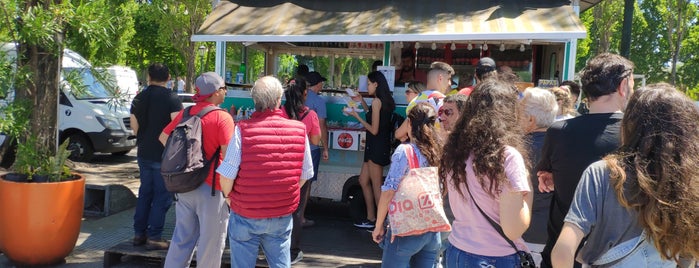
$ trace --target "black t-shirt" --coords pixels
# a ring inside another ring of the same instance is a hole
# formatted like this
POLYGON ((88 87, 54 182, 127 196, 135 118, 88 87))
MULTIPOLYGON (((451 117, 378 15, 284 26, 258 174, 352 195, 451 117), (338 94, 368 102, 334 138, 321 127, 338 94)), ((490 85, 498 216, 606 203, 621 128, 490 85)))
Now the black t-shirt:
POLYGON ((541 159, 538 164, 536 170, 541 171, 548 171, 553 174, 555 190, 551 204, 548 226, 548 238, 545 251, 551 249, 555 243, 562 228, 564 219, 572 202, 576 188, 583 172, 589 165, 601 159, 606 155, 620 147, 620 123, 623 113, 605 113, 603 114, 586 114, 570 119, 556 122, 548 129, 542 151, 541 159))
POLYGON ((183 109, 182 103, 173 91, 164 87, 151 85, 137 95, 134 99, 130 111, 136 118, 139 125, 139 129, 137 135, 137 156, 147 160, 160 162, 161 160, 164 147, 158 139, 163 129, 171 120, 171 113, 179 111, 183 109))
MULTIPOLYGON (((538 190, 538 181, 535 168, 536 167, 529 168, 530 178, 533 186, 532 191, 534 194, 533 201, 531 222, 528 229, 522 236, 526 242, 541 244, 545 244, 547 236, 547 224, 549 216, 549 210, 553 193, 543 193, 538 190)), ((543 144, 547 132, 533 132, 526 135, 525 136, 529 151, 529 159, 532 165, 536 165, 541 158, 543 144)))

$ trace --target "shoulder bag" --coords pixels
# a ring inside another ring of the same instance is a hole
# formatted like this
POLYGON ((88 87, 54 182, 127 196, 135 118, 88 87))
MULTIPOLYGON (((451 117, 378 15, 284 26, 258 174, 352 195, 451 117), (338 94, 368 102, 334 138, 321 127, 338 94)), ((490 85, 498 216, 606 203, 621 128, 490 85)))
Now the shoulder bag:
POLYGON ((451 227, 445 213, 441 194, 437 167, 420 167, 418 158, 413 149, 412 145, 407 145, 405 151, 410 169, 401 181, 395 194, 389 205, 390 224, 392 235, 397 236, 408 236, 419 235, 428 232, 441 232, 450 231, 451 227))
POLYGON ((531 254, 525 251, 520 251, 516 246, 513 241, 508 238, 504 233, 501 226, 494 221, 488 216, 484 212, 480 207, 472 195, 467 184, 466 186, 467 190, 471 198, 479 211, 490 224, 508 243, 511 247, 515 249, 516 252, 520 259, 520 267, 525 268, 536 268, 536 265, 531 254))

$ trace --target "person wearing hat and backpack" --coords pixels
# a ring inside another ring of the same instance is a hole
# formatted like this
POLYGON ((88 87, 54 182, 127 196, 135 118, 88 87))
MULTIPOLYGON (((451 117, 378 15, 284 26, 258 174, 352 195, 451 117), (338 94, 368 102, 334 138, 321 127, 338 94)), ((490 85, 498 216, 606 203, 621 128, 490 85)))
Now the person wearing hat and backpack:
MULTIPOLYGON (((189 267, 195 247, 197 248, 197 267, 220 267, 227 233, 229 210, 223 195, 219 192, 221 188, 218 176, 214 177, 215 164, 209 166, 208 174, 205 182, 192 191, 177 194, 175 227, 171 243, 165 261, 165 267, 189 267)), ((224 110, 214 110, 201 117, 202 148, 206 159, 214 159, 215 163, 221 162, 225 153, 234 130, 234 121, 230 114, 224 110), (217 159, 213 158, 218 153, 217 159)), ((207 108, 220 105, 226 96, 226 87, 223 79, 217 74, 213 72, 208 72, 199 76, 195 81, 196 93, 192 98, 196 104, 185 111, 189 111, 192 116, 207 108)), ((169 136, 182 119, 184 112, 180 112, 163 130, 159 138, 164 145, 169 136)))

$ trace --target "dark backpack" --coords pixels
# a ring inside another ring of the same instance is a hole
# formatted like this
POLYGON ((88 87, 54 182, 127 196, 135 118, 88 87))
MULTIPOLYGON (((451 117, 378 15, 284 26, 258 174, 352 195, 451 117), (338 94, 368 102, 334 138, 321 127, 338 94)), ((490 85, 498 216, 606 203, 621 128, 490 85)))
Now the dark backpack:
MULTIPOLYGON (((190 114, 191 106, 185 109, 182 115, 182 119, 170 134, 165 145, 161 165, 161 173, 163 177, 166 189, 170 192, 177 193, 183 193, 191 191, 200 186, 206 179, 210 170, 210 166, 214 160, 218 160, 220 152, 219 146, 211 159, 206 159, 203 148, 201 119, 207 114, 220 108, 212 106, 206 107, 194 116, 190 114)), ((212 186, 212 196, 215 195, 215 187, 212 186)), ((214 186, 216 174, 214 169, 214 186)), ((217 166, 218 161, 214 162, 217 166)))

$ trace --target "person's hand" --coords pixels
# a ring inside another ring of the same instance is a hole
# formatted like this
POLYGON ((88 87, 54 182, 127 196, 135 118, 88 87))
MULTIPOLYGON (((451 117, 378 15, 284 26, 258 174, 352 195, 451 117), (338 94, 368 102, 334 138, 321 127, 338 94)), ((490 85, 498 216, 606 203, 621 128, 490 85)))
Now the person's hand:
POLYGON ((346 113, 349 115, 358 119, 360 118, 359 115, 355 109, 348 109, 350 110, 346 113))
POLYGON ((385 232, 385 228, 377 225, 374 229, 372 233, 372 237, 374 242, 376 243, 380 243, 384 238, 385 232))
POLYGON ((229 208, 231 207, 231 202, 230 198, 226 197, 224 199, 229 208))
POLYGON ((329 160, 329 152, 327 147, 324 147, 322 154, 322 159, 325 160, 329 160))
POLYGON ((551 172, 543 171, 538 171, 537 174, 538 179, 539 183, 538 187, 539 191, 543 193, 547 193, 555 190, 554 187, 553 176, 551 172))
POLYGON ((354 101, 359 102, 357 103, 361 103, 363 97, 358 93, 355 92, 356 95, 354 96, 349 97, 354 101))

